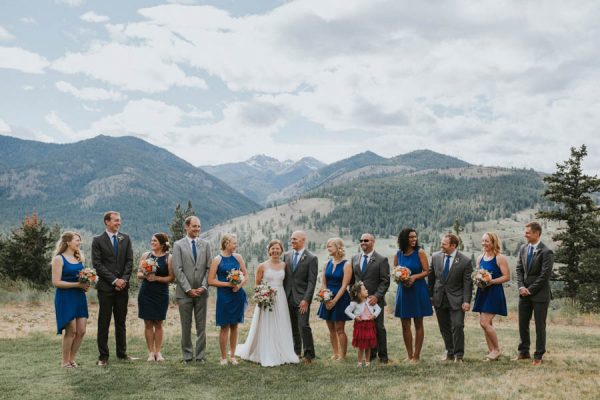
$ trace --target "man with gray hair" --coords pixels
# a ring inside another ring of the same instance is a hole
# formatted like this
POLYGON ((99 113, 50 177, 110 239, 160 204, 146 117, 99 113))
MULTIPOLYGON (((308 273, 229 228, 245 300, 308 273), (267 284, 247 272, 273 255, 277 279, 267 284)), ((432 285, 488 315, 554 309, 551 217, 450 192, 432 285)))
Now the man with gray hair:
POLYGON ((199 238, 201 227, 200 219, 194 215, 185 219, 186 236, 175 243, 173 249, 173 269, 177 284, 176 296, 179 307, 181 326, 181 345, 184 364, 193 361, 201 362, 205 361, 206 333, 206 322, 208 295, 208 270, 212 259, 210 247, 208 242, 199 238), (196 348, 194 353, 191 335, 192 315, 194 319, 196 328, 196 348))

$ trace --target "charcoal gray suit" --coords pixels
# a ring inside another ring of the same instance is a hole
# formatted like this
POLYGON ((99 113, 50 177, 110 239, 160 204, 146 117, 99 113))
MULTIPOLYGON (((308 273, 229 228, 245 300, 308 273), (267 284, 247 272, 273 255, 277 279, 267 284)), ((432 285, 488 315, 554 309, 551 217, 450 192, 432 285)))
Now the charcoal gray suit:
POLYGON ((530 337, 529 326, 533 313, 536 329, 536 347, 534 358, 540 360, 545 352, 546 336, 546 320, 548 307, 552 296, 549 282, 553 267, 555 253, 540 241, 532 257, 531 262, 528 267, 527 259, 528 255, 528 244, 521 245, 516 268, 518 288, 526 287, 531 294, 527 296, 520 296, 518 309, 520 342, 518 349, 520 355, 528 357, 530 353, 530 337))
POLYGON ((462 359, 464 355, 464 321, 465 313, 462 309, 462 303, 470 304, 472 295, 472 280, 471 276, 473 268, 471 258, 457 250, 447 277, 444 277, 444 267, 446 254, 441 251, 433 254, 428 279, 428 283, 430 294, 435 309, 440 331, 444 341, 448 358, 462 359))
POLYGON ((362 268, 363 252, 352 257, 353 274, 355 281, 362 281, 370 296, 373 295, 377 298, 378 304, 382 311, 376 319, 377 349, 371 349, 371 359, 379 358, 382 362, 388 362, 387 343, 387 334, 384 323, 384 308, 386 304, 385 297, 390 284, 390 269, 388 259, 375 251, 371 255, 368 259, 366 268, 363 273, 362 268))
POLYGON ((300 356, 304 347, 304 358, 312 360, 315 356, 314 344, 311 327, 309 323, 310 313, 310 306, 314 293, 316 285, 318 273, 318 258, 306 249, 303 252, 300 256, 295 270, 292 265, 293 255, 294 249, 284 254, 285 270, 284 286, 286 293, 290 315, 295 353, 300 356), (309 306, 305 314, 299 313, 299 305, 302 300, 308 301, 309 306))
POLYGON ((176 294, 181 322, 181 347, 184 361, 190 361, 194 358, 198 361, 205 359, 206 337, 206 322, 208 295, 208 270, 212 259, 210 246, 207 241, 196 238, 197 257, 194 262, 192 248, 188 238, 184 237, 175 243, 172 251, 173 269, 177 284, 176 294), (190 297, 185 293, 191 289, 202 288, 206 289, 204 293, 198 297, 190 297), (196 328, 196 348, 194 354, 191 333, 193 315, 196 328))

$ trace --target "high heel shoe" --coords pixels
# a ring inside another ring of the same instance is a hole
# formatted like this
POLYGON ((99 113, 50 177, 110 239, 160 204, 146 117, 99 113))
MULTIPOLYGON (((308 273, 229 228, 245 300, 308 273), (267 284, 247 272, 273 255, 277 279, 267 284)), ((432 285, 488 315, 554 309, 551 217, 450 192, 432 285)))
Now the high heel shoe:
POLYGON ((501 353, 500 352, 494 353, 496 352, 492 352, 487 355, 486 356, 485 361, 498 361, 501 355, 501 353))
POLYGON ((156 357, 154 352, 150 352, 152 353, 149 353, 148 357, 147 362, 152 362, 156 361, 156 357))

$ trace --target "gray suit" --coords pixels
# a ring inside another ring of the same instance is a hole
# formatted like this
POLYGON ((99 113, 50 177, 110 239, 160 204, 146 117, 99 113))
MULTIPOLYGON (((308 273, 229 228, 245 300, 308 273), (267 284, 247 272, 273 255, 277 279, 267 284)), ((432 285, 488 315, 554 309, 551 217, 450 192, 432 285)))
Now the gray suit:
POLYGON ((554 259, 554 252, 540 241, 532 257, 530 266, 527 268, 527 262, 528 244, 523 245, 520 250, 516 268, 518 288, 526 287, 531 294, 529 296, 519 297, 519 323, 520 343, 518 349, 519 354, 525 356, 529 356, 530 346, 529 324, 533 314, 535 320, 536 332, 536 350, 534 354, 534 359, 541 359, 545 352, 546 334, 546 320, 549 303, 552 297, 549 282, 553 267, 554 259))
POLYGON ((387 343, 387 334, 384 323, 384 316, 385 296, 390 284, 390 270, 389 263, 387 258, 374 251, 368 260, 364 274, 362 271, 362 264, 363 254, 360 253, 352 257, 353 274, 355 281, 362 281, 369 294, 377 297, 378 303, 382 311, 376 319, 377 349, 371 349, 371 359, 379 357, 382 362, 388 362, 387 343))
POLYGON ((183 357, 184 361, 191 361, 194 354, 191 335, 192 315, 194 316, 197 337, 196 344, 195 359, 199 361, 205 359, 206 335, 206 323, 208 292, 208 270, 212 259, 210 246, 207 241, 196 238, 197 260, 194 262, 191 246, 186 236, 175 243, 172 252, 173 268, 177 284, 176 295, 179 307, 182 334, 181 343, 183 357), (187 296, 186 292, 202 287, 207 290, 200 296, 194 298, 187 296))
POLYGON ((465 313, 462 309, 462 303, 470 304, 472 295, 472 280, 471 276, 473 269, 471 258, 458 251, 453 261, 446 279, 443 274, 446 253, 440 252, 433 254, 428 279, 429 290, 436 313, 441 334, 443 338, 448 357, 462 359, 464 355, 464 321, 465 313))
POLYGON ((310 304, 314 294, 318 273, 318 258, 307 250, 305 249, 299 259, 295 271, 292 267, 293 250, 284 254, 285 272, 284 286, 288 303, 292 328, 294 347, 295 353, 300 356, 302 351, 302 347, 304 347, 304 357, 308 359, 315 358, 314 342, 311 328, 309 324, 310 312, 310 304), (298 308, 302 300, 306 300, 309 305, 306 313, 301 315, 298 308))

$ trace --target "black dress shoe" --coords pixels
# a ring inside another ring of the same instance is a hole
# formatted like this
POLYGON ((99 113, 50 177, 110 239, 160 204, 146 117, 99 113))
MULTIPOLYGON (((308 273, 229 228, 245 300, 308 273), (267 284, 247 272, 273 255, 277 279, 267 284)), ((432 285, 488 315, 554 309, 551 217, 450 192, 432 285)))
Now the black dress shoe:
POLYGON ((126 357, 119 357, 117 358, 121 361, 132 361, 139 360, 139 358, 133 357, 129 355, 124 356, 126 357))
POLYGON ((104 367, 108 366, 108 360, 98 360, 96 363, 97 366, 104 367))

